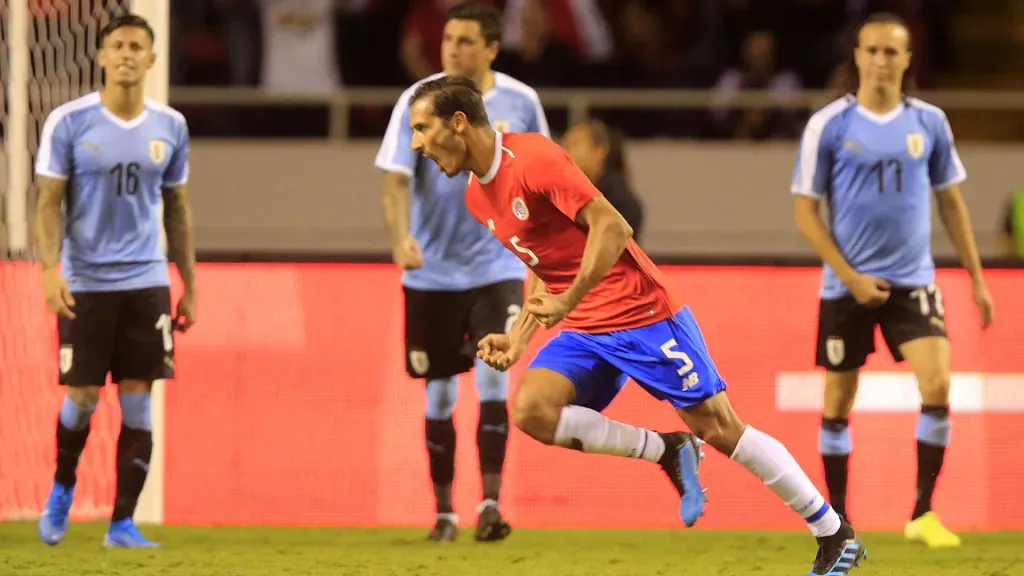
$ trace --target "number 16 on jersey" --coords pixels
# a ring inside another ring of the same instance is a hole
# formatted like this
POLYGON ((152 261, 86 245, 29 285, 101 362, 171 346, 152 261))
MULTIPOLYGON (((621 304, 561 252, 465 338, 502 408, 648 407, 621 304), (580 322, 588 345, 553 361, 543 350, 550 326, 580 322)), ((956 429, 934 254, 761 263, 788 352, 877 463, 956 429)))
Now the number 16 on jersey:
POLYGON ((539 259, 535 253, 530 249, 520 245, 520 238, 517 236, 513 236, 508 240, 513 247, 518 253, 526 255, 529 259, 527 263, 530 267, 534 267, 539 263, 539 259))

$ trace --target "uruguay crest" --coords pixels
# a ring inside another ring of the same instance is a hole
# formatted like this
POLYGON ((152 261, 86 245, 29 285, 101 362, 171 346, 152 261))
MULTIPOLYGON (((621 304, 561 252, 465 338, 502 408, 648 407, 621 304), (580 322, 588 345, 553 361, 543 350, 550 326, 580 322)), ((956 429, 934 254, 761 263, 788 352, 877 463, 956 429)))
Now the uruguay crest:
POLYGON ((166 143, 161 140, 151 140, 149 143, 149 157, 154 164, 159 165, 164 162, 166 155, 166 143))
POLYGON ((921 158, 924 154, 925 142, 923 134, 919 133, 911 133, 907 135, 907 150, 910 156, 915 159, 921 158))
POLYGON ((826 341, 826 353, 828 360, 833 366, 837 366, 841 364, 845 358, 845 345, 843 339, 835 337, 829 337, 826 341))

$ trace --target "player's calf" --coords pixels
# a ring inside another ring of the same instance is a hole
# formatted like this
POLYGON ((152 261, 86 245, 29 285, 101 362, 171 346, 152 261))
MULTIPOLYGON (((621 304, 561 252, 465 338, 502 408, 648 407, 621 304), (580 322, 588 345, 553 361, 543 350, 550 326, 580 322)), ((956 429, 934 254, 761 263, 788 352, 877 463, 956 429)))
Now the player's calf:
POLYGON ((127 381, 121 383, 120 401, 122 413, 122 424, 117 447, 117 476, 115 501, 110 527, 104 541, 105 546, 128 547, 156 547, 154 543, 145 538, 134 525, 132 518, 147 477, 152 451, 151 401, 150 386, 148 382, 135 382, 127 381))
POLYGON ((532 369, 527 371, 513 401, 512 418, 516 426, 525 433, 544 444, 560 446, 584 452, 645 459, 655 463, 659 462, 665 450, 665 441, 658 433, 611 420, 594 410, 582 406, 570 405, 574 398, 575 392, 572 382, 558 373, 544 369, 532 369))
POLYGON ((707 434, 706 441, 748 469, 806 521, 812 533, 817 537, 831 536, 839 530, 841 522, 839 516, 829 505, 786 448, 777 440, 751 426, 743 424, 733 410, 723 391, 697 405, 680 410, 680 414, 696 435, 707 434))
POLYGON ((428 380, 426 387, 425 438, 429 462, 429 468, 435 496, 437 516, 434 527, 429 536, 429 540, 442 541, 453 540, 457 534, 456 521, 452 501, 452 486, 455 470, 456 433, 452 417, 457 398, 458 388, 457 376, 446 378, 428 380))
POLYGON ((499 372, 478 360, 476 364, 475 377, 479 395, 480 407, 477 431, 477 443, 480 469, 482 477, 484 502, 498 504, 502 482, 502 473, 506 455, 509 427, 509 416, 507 404, 507 373, 499 372))
POLYGON ((41 540, 45 543, 54 545, 62 541, 66 534, 75 486, 77 482, 77 466, 89 435, 91 417, 98 405, 99 387, 69 387, 59 414, 56 432, 57 446, 56 470, 52 489, 39 519, 37 527, 41 540))

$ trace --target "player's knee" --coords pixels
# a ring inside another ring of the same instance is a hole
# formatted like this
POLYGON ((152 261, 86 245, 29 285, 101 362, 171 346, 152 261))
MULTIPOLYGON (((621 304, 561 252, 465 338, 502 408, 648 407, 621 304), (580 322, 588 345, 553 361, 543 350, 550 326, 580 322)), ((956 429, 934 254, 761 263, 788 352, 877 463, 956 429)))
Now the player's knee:
POLYGON ((119 398, 122 414, 122 422, 123 426, 133 430, 147 431, 151 431, 152 427, 151 422, 151 394, 147 393, 120 393, 119 398))
POLYGON ((512 406, 512 420, 515 426, 525 433, 542 442, 549 444, 553 442, 560 415, 560 407, 555 406, 538 396, 529 394, 517 394, 512 406))
POLYGON ((824 397, 823 414, 827 418, 846 418, 852 410, 858 387, 859 370, 848 372, 827 372, 824 397))
POLYGON ((457 399, 458 389, 458 382, 457 377, 453 376, 448 378, 428 380, 426 388, 426 419, 431 420, 447 420, 452 416, 457 399))
POLYGON ((927 373, 920 377, 919 382, 919 387, 923 404, 928 405, 943 405, 948 403, 951 385, 951 380, 948 372, 941 370, 935 370, 927 373))
POLYGON ((716 396, 694 409, 684 411, 680 414, 695 435, 721 452, 728 455, 732 453, 744 432, 745 426, 724 396, 716 396))
POLYGON ((494 369, 487 365, 483 361, 478 359, 475 364, 475 381, 478 389, 479 399, 480 403, 493 402, 503 402, 507 399, 508 379, 508 374, 494 369))
POLYGON ((98 387, 86 387, 96 389, 91 391, 84 388, 69 388, 61 408, 59 418, 62 425, 68 430, 77 431, 83 430, 89 425, 92 415, 97 407, 99 399, 98 394, 98 387))
POLYGON ((100 386, 69 386, 67 389, 67 395, 74 404, 81 406, 94 406, 99 403, 100 386))

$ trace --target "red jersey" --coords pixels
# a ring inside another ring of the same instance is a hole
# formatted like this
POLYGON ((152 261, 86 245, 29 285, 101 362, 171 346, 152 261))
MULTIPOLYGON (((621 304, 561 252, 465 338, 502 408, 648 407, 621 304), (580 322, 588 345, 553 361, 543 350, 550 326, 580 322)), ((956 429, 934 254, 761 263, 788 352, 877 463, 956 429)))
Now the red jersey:
MULTIPOLYGON (((539 134, 531 133, 497 134, 495 161, 484 178, 471 177, 465 194, 468 210, 510 250, 519 255, 552 294, 561 294, 569 288, 580 270, 588 233, 576 222, 577 214, 586 204, 601 194, 558 144, 539 134)), ((667 278, 633 240, 629 239, 625 250, 608 274, 589 292, 563 322, 564 329, 590 333, 603 333, 645 326, 672 317, 683 305, 673 294, 667 278)))

